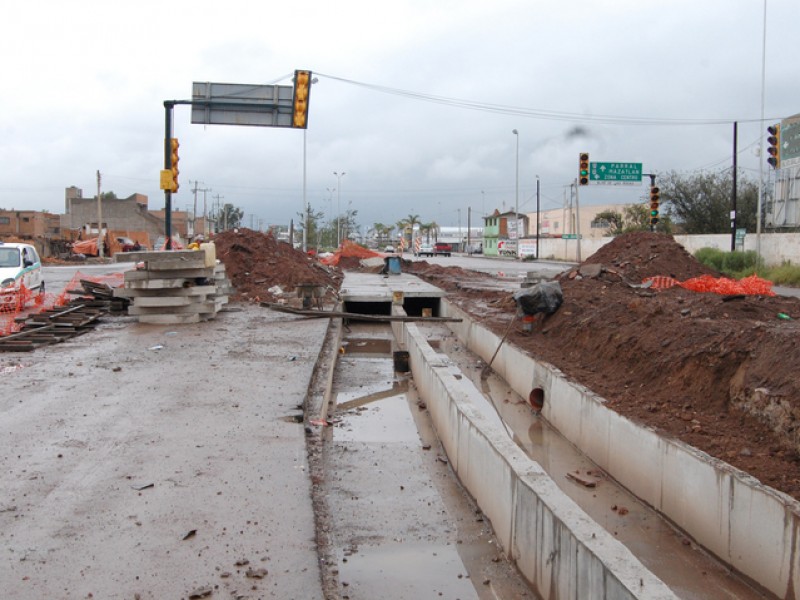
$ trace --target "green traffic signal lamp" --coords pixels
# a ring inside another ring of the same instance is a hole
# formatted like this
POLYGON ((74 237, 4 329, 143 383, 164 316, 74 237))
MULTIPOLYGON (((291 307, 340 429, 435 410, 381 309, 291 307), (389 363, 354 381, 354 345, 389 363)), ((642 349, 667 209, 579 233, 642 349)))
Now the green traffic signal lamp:
POLYGON ((579 185, 587 185, 589 181, 589 153, 579 153, 579 185))
POLYGON ((659 219, 660 190, 657 186, 651 186, 650 191, 650 225, 654 226, 658 223, 659 219))

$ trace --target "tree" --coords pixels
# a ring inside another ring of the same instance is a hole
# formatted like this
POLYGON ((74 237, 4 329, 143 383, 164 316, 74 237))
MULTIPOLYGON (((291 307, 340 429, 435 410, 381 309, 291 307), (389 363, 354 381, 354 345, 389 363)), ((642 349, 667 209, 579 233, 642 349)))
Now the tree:
POLYGON ((241 221, 244 215, 244 211, 242 209, 235 207, 229 203, 225 203, 220 210, 219 219, 219 227, 223 230, 233 229, 241 226, 241 221))
MULTIPOLYGON (((719 172, 682 175, 673 171, 659 176, 662 204, 666 206, 668 215, 687 234, 731 233, 730 215, 732 208, 732 172, 727 170, 719 172)), ((737 183, 737 208, 736 212, 737 228, 744 228, 750 231, 755 231, 758 193, 758 184, 741 176, 737 183)))
POLYGON ((387 242, 390 237, 394 227, 393 225, 386 225, 380 222, 373 223, 372 230, 376 235, 378 244, 381 245, 387 242))
POLYGON ((615 211, 609 211, 603 211, 598 213, 595 217, 593 226, 603 224, 608 227, 607 234, 613 236, 619 235, 623 229, 623 215, 615 211))
POLYGON ((420 229, 420 233, 426 236, 426 242, 430 243, 431 234, 433 233, 434 239, 438 239, 439 225, 434 221, 429 223, 420 223, 419 227, 420 229))
POLYGON ((319 228, 319 224, 324 217, 324 211, 314 211, 312 206, 308 203, 305 213, 305 219, 302 212, 297 214, 300 219, 298 229, 300 233, 307 227, 306 238, 306 244, 309 246, 319 246, 321 241, 321 232, 319 228))

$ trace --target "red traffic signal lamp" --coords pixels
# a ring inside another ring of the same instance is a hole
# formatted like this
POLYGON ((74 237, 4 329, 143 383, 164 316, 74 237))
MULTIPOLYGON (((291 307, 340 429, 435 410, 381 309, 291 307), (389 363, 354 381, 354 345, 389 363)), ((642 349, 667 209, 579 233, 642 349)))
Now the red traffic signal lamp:
POLYGON ((307 128, 309 102, 311 85, 311 71, 303 70, 296 70, 294 78, 293 110, 292 115, 292 128, 307 128))
POLYGON ((579 153, 579 176, 578 180, 580 185, 588 185, 589 181, 589 153, 579 153))
POLYGON ((649 222, 652 228, 659 223, 659 219, 660 189, 655 186, 651 186, 650 191, 650 205, 649 222))
POLYGON ((178 168, 179 156, 178 152, 179 146, 179 142, 177 138, 170 138, 170 159, 172 179, 171 193, 176 193, 179 188, 178 178, 179 172, 178 168))
POLYGON ((776 169, 780 167, 780 139, 781 135, 780 128, 780 124, 776 124, 767 128, 768 134, 767 140, 768 144, 767 152, 769 155, 766 162, 776 169))

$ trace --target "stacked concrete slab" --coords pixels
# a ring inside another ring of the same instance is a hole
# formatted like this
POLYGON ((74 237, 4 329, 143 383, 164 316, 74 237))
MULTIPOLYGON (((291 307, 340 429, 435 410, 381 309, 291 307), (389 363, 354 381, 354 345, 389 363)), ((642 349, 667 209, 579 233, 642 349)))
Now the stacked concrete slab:
POLYGON ((196 323, 214 318, 219 310, 227 303, 231 287, 225 273, 224 265, 216 261, 213 244, 204 244, 200 250, 144 252, 131 252, 123 255, 125 260, 137 262, 137 269, 125 272, 124 287, 116 290, 114 295, 131 299, 128 313, 137 317, 141 323, 169 324, 196 323))

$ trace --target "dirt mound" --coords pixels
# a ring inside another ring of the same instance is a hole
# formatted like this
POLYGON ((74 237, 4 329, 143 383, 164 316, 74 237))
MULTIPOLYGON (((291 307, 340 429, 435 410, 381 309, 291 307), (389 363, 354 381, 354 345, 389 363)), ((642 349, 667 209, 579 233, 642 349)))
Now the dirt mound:
POLYGON ((638 232, 616 237, 584 261, 581 266, 597 264, 612 268, 631 282, 640 283, 646 278, 660 276, 667 276, 681 281, 702 275, 720 275, 716 271, 699 262, 671 237, 656 233, 638 232))
MULTIPOLYGON (((609 408, 690 444, 749 473, 769 485, 800 499, 800 383, 793 372, 800 359, 800 299, 749 295, 728 296, 696 292, 678 287, 662 290, 634 287, 647 277, 663 275, 682 281, 713 272, 698 262, 669 236, 646 233, 620 236, 572 270, 559 276, 565 301, 556 313, 539 321, 531 334, 514 327, 508 339, 531 355, 553 365, 608 400, 609 408)), ((497 333, 503 333, 516 308, 506 292, 472 292, 455 289, 448 296, 466 310, 477 315, 497 333)), ((428 279, 423 269, 419 276, 428 279)))
POLYGON ((312 285, 327 288, 327 297, 331 297, 339 288, 341 281, 341 271, 335 268, 322 265, 318 261, 295 249, 288 243, 280 242, 270 233, 263 233, 243 228, 236 231, 228 231, 217 234, 214 238, 217 258, 225 265, 227 275, 236 290, 235 299, 242 300, 272 302, 278 300, 281 295, 274 286, 278 287, 288 294, 292 294, 298 285, 312 285))

